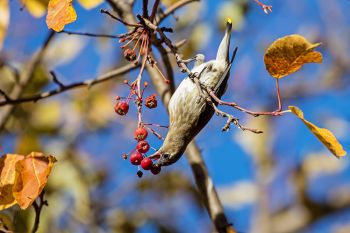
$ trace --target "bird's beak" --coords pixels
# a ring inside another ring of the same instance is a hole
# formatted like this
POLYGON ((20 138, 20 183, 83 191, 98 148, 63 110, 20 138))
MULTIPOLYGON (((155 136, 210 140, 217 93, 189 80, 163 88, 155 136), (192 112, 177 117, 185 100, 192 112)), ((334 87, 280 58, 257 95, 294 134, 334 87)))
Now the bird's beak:
POLYGON ((160 154, 158 151, 153 154, 149 156, 148 157, 152 159, 155 159, 156 160, 160 158, 160 154))
POLYGON ((231 18, 227 18, 226 25, 226 27, 225 34, 230 35, 232 30, 232 22, 231 18))

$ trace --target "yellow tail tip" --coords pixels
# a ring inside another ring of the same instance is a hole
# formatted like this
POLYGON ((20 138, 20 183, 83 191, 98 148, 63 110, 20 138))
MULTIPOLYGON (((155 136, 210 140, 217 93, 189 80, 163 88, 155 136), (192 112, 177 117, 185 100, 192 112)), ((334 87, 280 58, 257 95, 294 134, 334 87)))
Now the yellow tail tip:
POLYGON ((227 18, 227 23, 232 24, 232 22, 231 18, 227 18))

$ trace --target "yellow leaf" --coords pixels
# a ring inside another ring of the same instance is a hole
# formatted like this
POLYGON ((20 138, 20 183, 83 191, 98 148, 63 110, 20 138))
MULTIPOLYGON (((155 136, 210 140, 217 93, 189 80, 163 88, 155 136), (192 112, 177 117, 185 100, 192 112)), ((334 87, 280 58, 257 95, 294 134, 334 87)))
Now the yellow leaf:
POLYGON ((103 3, 104 0, 78 0, 79 4, 86 9, 91 9, 96 7, 102 3, 103 3))
POLYGON ((17 162, 24 158, 25 157, 21 155, 11 154, 6 154, 0 158, 0 210, 2 210, 10 207, 15 204, 16 204, 16 201, 13 195, 13 187, 15 183, 17 175, 16 174, 16 169, 15 169, 17 162))
POLYGON ((72 0, 50 0, 48 7, 48 13, 46 19, 47 26, 52 29, 58 32, 63 30, 63 29, 65 25, 75 21, 77 17, 76 13, 72 5, 72 0))
POLYGON ((13 190, 13 194, 16 200, 18 205, 23 209, 28 208, 40 194, 45 186, 47 182, 48 177, 51 172, 53 165, 57 160, 52 156, 46 156, 39 152, 32 152, 23 159, 16 163, 16 172, 18 172, 18 177, 15 183, 13 190))
POLYGON ((322 63, 322 54, 316 51, 312 51, 321 44, 319 43, 312 44, 303 37, 299 35, 295 34, 278 39, 271 44, 268 48, 265 54, 264 59, 265 65, 268 72, 275 78, 281 78, 297 71, 306 63, 322 63))
POLYGON ((312 123, 306 120, 303 113, 298 107, 294 106, 289 106, 289 109, 300 119, 304 122, 304 123, 309 129, 326 147, 337 157, 341 157, 346 155, 346 151, 344 151, 342 146, 335 137, 332 132, 331 132, 327 129, 318 127, 312 123))
POLYGON ((8 0, 1 0, 0 3, 0 51, 1 51, 3 44, 3 42, 5 38, 7 29, 9 22, 10 13, 9 11, 8 0))
POLYGON ((39 18, 45 15, 49 1, 50 0, 22 0, 22 3, 25 9, 27 9, 29 13, 33 16, 37 18, 39 18))

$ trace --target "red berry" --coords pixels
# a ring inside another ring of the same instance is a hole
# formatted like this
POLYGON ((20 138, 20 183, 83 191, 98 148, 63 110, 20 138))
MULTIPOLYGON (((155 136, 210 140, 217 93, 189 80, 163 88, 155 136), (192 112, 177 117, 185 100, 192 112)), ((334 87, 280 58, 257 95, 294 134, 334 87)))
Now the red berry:
POLYGON ((128 112, 129 108, 129 104, 126 102, 120 102, 116 103, 116 104, 114 108, 115 112, 120 115, 126 115, 128 112))
POLYGON ((141 163, 141 167, 145 170, 148 170, 152 168, 153 167, 153 163, 151 159, 147 157, 143 159, 141 163))
POLYGON ((157 106, 157 102, 156 95, 154 94, 149 96, 145 99, 145 106, 151 109, 154 108, 158 107, 157 106))
POLYGON ((143 158, 142 154, 138 152, 134 152, 130 157, 130 162, 134 165, 140 165, 142 160, 143 160, 143 158))
POLYGON ((136 148, 138 152, 143 153, 145 153, 149 150, 150 146, 147 141, 139 141, 137 144, 136 148))
POLYGON ((156 175, 160 173, 161 169, 161 166, 159 166, 155 165, 151 167, 151 170, 152 174, 156 175))
POLYGON ((134 136, 135 140, 140 141, 141 141, 147 138, 148 134, 147 130, 144 128, 139 128, 134 131, 134 136))

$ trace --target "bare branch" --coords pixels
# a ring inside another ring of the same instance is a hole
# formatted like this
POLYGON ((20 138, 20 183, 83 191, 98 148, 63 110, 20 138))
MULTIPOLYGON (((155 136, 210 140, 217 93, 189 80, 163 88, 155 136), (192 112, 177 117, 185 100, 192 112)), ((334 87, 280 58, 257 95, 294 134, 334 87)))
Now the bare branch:
POLYGON ((100 12, 109 16, 113 19, 120 22, 125 25, 127 26, 134 27, 139 27, 140 25, 136 23, 130 23, 123 20, 115 16, 107 10, 105 9, 101 9, 100 12))
MULTIPOLYGON (((22 94, 24 90, 28 83, 32 80, 34 71, 35 71, 36 67, 40 64, 45 52, 53 38, 56 32, 52 31, 51 30, 43 45, 39 50, 37 53, 35 53, 28 63, 24 68, 21 73, 19 81, 19 85, 16 85, 9 95, 9 97, 13 100, 15 100, 19 98, 22 94)), ((2 130, 12 112, 14 108, 12 104, 1 109, 0 114, 0 131, 2 130)))
POLYGON ((0 95, 2 95, 4 97, 5 101, 12 101, 12 100, 4 91, 0 89, 0 95))
POLYGON ((64 33, 70 35, 79 35, 93 37, 108 38, 112 38, 112 39, 116 38, 120 38, 124 37, 129 34, 128 33, 124 34, 116 35, 100 34, 91 33, 79 32, 75 32, 63 30, 60 32, 58 33, 64 33))
POLYGON ((32 205, 35 211, 35 219, 33 227, 31 232, 33 233, 37 232, 38 228, 39 228, 40 220, 40 216, 42 209, 44 206, 48 206, 48 203, 44 198, 45 191, 43 190, 39 196, 39 203, 36 202, 38 201, 34 201, 32 205))
POLYGON ((143 15, 142 13, 143 17, 144 17, 148 18, 149 14, 148 16, 148 0, 143 0, 143 8, 142 6, 143 15))
POLYGON ((194 2, 198 2, 201 0, 181 0, 176 2, 168 8, 165 12, 161 14, 158 20, 158 24, 159 24, 166 18, 177 10, 190 3, 194 2))
POLYGON ((54 82, 58 84, 59 86, 58 88, 45 92, 30 96, 15 99, 5 100, 0 102, 0 106, 20 104, 20 103, 31 102, 35 102, 64 92, 72 89, 84 87, 90 87, 96 84, 104 82, 114 78, 125 74, 138 67, 133 64, 128 64, 126 65, 114 70, 101 75, 94 79, 88 79, 83 81, 77 82, 67 85, 62 84, 61 82, 54 78, 54 82))
POLYGON ((55 71, 50 71, 51 76, 52 74, 53 82, 55 83, 62 89, 66 86, 60 81, 58 79, 55 73, 53 72, 55 71))

